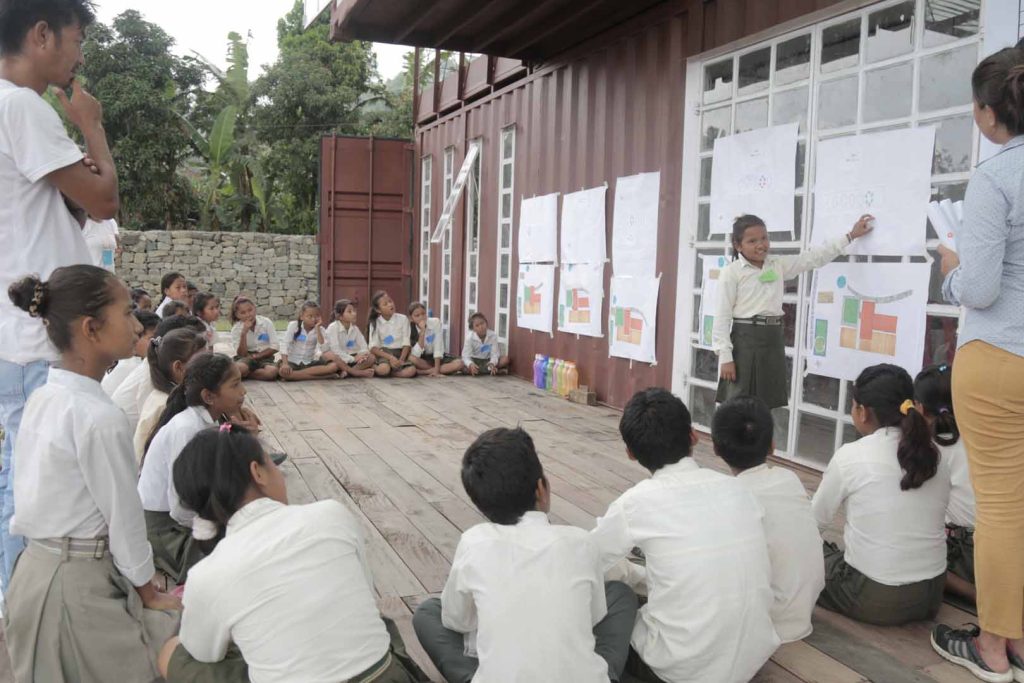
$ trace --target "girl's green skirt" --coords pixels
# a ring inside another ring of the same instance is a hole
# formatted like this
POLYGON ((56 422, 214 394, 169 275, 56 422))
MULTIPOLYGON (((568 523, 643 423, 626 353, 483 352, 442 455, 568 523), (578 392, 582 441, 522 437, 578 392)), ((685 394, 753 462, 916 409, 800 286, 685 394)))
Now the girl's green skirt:
POLYGON ((737 378, 735 382, 720 379, 717 396, 719 403, 738 396, 755 396, 762 399, 770 408, 787 406, 789 397, 789 374, 786 368, 784 330, 783 325, 756 325, 735 322, 731 335, 737 378))

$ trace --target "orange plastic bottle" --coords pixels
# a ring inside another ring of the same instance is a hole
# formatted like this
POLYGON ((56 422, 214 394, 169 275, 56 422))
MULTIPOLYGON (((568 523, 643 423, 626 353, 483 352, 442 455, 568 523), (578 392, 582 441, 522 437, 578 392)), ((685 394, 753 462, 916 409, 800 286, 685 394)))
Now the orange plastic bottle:
POLYGON ((575 362, 568 362, 567 365, 566 391, 565 395, 568 396, 570 392, 579 388, 579 373, 575 362))

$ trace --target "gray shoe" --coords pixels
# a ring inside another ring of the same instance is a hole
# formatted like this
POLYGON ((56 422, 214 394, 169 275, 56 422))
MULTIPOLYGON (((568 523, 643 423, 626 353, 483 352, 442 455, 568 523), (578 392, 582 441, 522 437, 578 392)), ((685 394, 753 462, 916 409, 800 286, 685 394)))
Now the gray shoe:
POLYGON ((997 672, 991 669, 984 661, 977 647, 976 639, 980 633, 980 628, 976 625, 972 625, 968 628, 955 629, 940 623, 932 630, 931 643, 934 650, 946 660, 959 665, 971 672, 975 677, 988 683, 1013 683, 1015 679, 1013 667, 1004 672, 997 672))

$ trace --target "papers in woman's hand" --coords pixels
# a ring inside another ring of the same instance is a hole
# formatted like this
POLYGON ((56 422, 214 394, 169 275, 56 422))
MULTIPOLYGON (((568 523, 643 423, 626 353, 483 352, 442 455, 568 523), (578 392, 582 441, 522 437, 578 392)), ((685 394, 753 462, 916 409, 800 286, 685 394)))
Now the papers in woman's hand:
POLYGON ((942 245, 956 252, 955 236, 961 227, 963 218, 962 201, 954 202, 948 199, 944 199, 938 202, 933 201, 929 203, 927 210, 928 217, 942 245))

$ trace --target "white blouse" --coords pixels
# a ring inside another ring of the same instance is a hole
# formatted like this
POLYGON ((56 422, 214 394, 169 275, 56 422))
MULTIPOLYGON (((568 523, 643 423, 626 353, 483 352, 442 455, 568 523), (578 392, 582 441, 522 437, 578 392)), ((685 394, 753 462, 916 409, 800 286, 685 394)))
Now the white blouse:
POLYGON ((463 363, 467 366, 473 363, 473 359, 488 359, 491 364, 497 366, 500 359, 500 344, 496 333, 492 330, 488 329, 484 339, 480 339, 476 332, 470 331, 465 340, 463 348, 462 357, 463 363))
POLYGON ((104 391, 108 396, 112 396, 121 384, 142 361, 142 358, 133 355, 132 357, 118 361, 117 365, 104 376, 101 382, 101 385, 104 391))
POLYGON ((975 527, 976 505, 974 492, 969 476, 967 455, 962 436, 955 445, 949 446, 939 446, 944 459, 948 459, 952 486, 946 514, 947 523, 972 529, 975 527))
POLYGON ((149 362, 147 357, 135 368, 131 372, 114 393, 111 398, 115 405, 121 409, 127 417, 133 434, 140 418, 141 410, 150 394, 154 389, 151 379, 149 362))
POLYGON ((133 438, 133 445, 137 464, 141 462, 145 451, 145 445, 161 417, 165 408, 169 395, 165 392, 154 389, 143 404, 133 438))
POLYGON ((325 334, 328 350, 338 355, 346 363, 353 363, 357 356, 368 352, 369 348, 362 332, 356 324, 350 324, 347 329, 340 321, 334 321, 327 328, 325 334))
POLYGON ((395 312, 389 321, 379 316, 370 329, 369 347, 383 349, 399 349, 410 345, 410 324, 408 318, 404 315, 395 312))
MULTIPOLYGON (((278 349, 277 333, 272 321, 264 316, 256 316, 256 322, 254 330, 246 332, 246 344, 249 353, 258 353, 268 349, 278 349)), ((232 353, 236 353, 240 345, 244 323, 240 321, 233 325, 231 332, 232 353)))
POLYGON ((436 318, 428 318, 426 324, 426 332, 418 339, 416 344, 412 346, 411 355, 418 357, 422 357, 423 355, 432 356, 436 359, 440 359, 444 356, 445 350, 444 338, 440 319, 436 318))
POLYGON ((172 472, 174 463, 183 449, 194 436, 205 428, 217 424, 204 406, 188 407, 169 421, 155 436, 146 455, 138 485, 138 490, 144 509, 149 511, 168 512, 179 524, 190 527, 195 516, 194 512, 183 507, 174 486, 172 472))
POLYGON ((283 353, 289 362, 300 364, 308 364, 314 360, 319 346, 319 337, 324 328, 317 326, 312 330, 300 329, 301 322, 294 320, 289 323, 285 333, 283 353))

